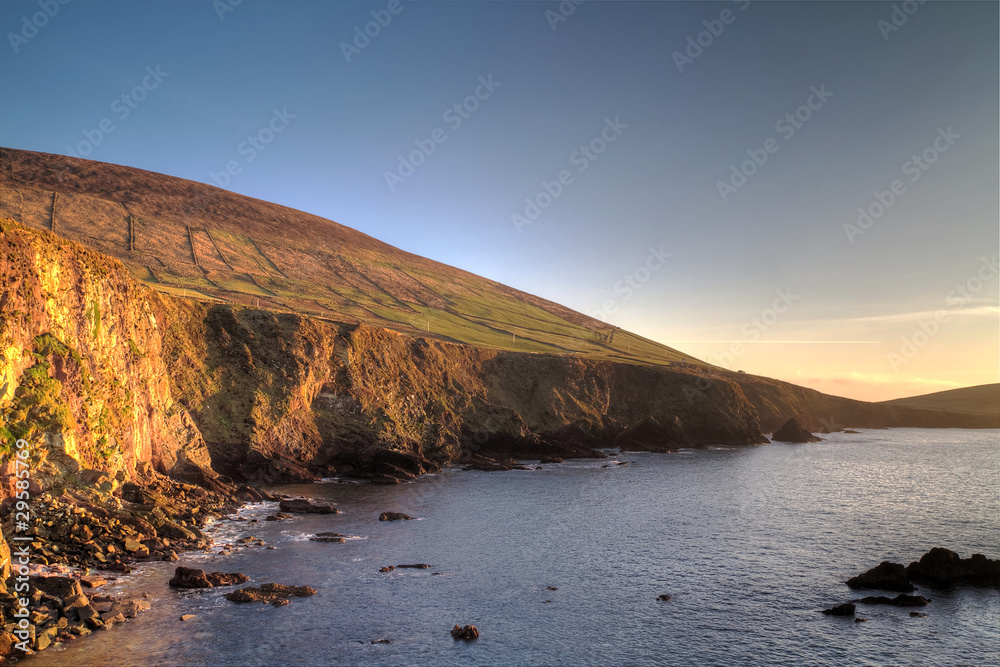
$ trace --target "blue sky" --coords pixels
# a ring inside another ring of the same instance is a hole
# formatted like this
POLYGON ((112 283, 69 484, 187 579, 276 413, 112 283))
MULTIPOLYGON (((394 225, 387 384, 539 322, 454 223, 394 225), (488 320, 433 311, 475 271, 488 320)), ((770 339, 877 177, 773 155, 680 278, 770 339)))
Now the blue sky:
POLYGON ((929 2, 922 4, 852 2, 585 2, 558 23, 559 2, 244 2, 223 12, 232 0, 174 1, 5 0, 0 7, 0 145, 98 159, 211 183, 230 161, 239 166, 227 189, 323 215, 412 252, 527 290, 714 361, 847 395, 883 398, 998 380, 997 272, 957 302, 952 290, 969 282, 998 252, 998 5, 991 2, 929 2), (563 171, 567 182, 537 218, 518 228, 511 215, 525 215, 526 198, 545 203, 563 171), (386 179, 418 146, 435 148, 406 178, 386 179), (879 212, 878 191, 895 199, 866 229, 856 228, 859 207, 879 212), (385 23, 362 49, 343 47, 378 17, 385 23), (89 153, 85 142, 107 117, 114 126, 89 153), (275 131, 260 151, 243 142, 270 126, 275 131), (941 311, 947 318, 926 342, 917 334, 941 311), (752 174, 723 199, 734 166, 752 174), (47 6, 53 14, 36 33, 24 25, 47 6), (142 101, 120 99, 146 80, 142 101), (910 160, 926 152, 936 160, 922 169, 910 160), (669 259, 648 264, 652 249, 669 259))

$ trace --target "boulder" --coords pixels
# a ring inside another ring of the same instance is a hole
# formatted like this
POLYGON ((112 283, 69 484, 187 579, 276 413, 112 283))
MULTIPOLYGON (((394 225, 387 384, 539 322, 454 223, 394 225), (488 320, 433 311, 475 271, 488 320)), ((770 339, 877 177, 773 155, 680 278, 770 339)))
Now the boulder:
POLYGON ((565 462, 563 458, 556 456, 552 456, 546 455, 541 457, 539 462, 543 464, 548 464, 561 463, 565 462))
POLYGON ((887 561, 883 561, 876 567, 862 574, 847 580, 846 584, 853 589, 876 589, 900 592, 910 592, 914 590, 913 585, 909 583, 907 571, 903 565, 887 561))
POLYGON ((981 554, 975 554, 967 559, 961 559, 957 553, 941 548, 933 548, 918 561, 910 564, 906 569, 910 580, 936 588, 946 588, 961 584, 986 587, 1000 587, 1000 561, 989 559, 981 554))
POLYGON ((169 580, 168 585, 177 588, 211 588, 212 584, 207 577, 203 570, 180 566, 176 568, 174 576, 169 580))
POLYGON ((41 576, 37 577, 30 577, 29 582, 36 589, 59 598, 64 599, 73 598, 77 596, 83 596, 83 591, 80 582, 75 579, 67 577, 49 576, 41 576))
POLYGON ((662 594, 657 597, 658 602, 659 601, 668 601, 672 599, 671 595, 667 594, 662 594))
POLYGON ((379 517, 379 521, 388 521, 409 520, 413 520, 414 518, 410 516, 400 512, 382 512, 379 517))
POLYGON ((478 638, 480 633, 475 625, 465 625, 464 627, 456 624, 451 631, 451 636, 457 640, 471 641, 478 638))
POLYGON ((835 606, 829 609, 822 610, 822 613, 827 615, 842 616, 854 616, 856 608, 854 603, 846 603, 835 606))
POLYGON ((283 500, 279 502, 279 507, 283 512, 290 513, 307 513, 330 514, 341 513, 339 510, 328 504, 315 504, 307 499, 292 499, 290 500, 283 500))
POLYGON ((772 436, 772 441, 795 443, 801 443, 818 442, 823 440, 815 436, 801 426, 797 419, 793 417, 786 422, 781 428, 774 432, 772 436))

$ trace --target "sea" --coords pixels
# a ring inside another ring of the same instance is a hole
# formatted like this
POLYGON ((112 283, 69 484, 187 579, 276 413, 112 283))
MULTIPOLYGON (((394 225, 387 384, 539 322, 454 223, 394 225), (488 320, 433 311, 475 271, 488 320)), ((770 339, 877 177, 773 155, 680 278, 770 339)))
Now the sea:
POLYGON ((893 429, 824 435, 821 443, 690 449, 668 454, 607 452, 609 459, 569 460, 524 471, 486 472, 449 469, 392 487, 332 479, 316 484, 275 487, 275 491, 335 503, 342 514, 298 515, 290 521, 264 521, 276 503, 248 504, 237 521, 219 520, 207 530, 220 545, 253 535, 273 547, 240 546, 230 555, 186 552, 177 563, 150 563, 100 590, 131 595, 146 593, 153 606, 135 620, 28 658, 28 665, 925 665, 1000 665, 1000 591, 962 587, 945 591, 917 588, 932 604, 919 609, 927 617, 910 617, 910 608, 858 605, 858 618, 824 616, 820 610, 869 594, 850 590, 843 582, 885 560, 907 564, 935 546, 1000 559, 1000 433, 996 430, 893 429), (176 564, 250 575, 252 582, 313 586, 319 593, 282 607, 228 602, 224 589, 177 591, 166 586, 176 564), (474 624, 481 634, 475 641, 455 641, 449 631, 456 625, 474 624), (318 531, 347 534, 344 544, 309 541, 318 531), (379 522, 383 511, 405 512, 415 520, 379 522), (398 564, 429 564, 428 569, 379 570, 398 564))

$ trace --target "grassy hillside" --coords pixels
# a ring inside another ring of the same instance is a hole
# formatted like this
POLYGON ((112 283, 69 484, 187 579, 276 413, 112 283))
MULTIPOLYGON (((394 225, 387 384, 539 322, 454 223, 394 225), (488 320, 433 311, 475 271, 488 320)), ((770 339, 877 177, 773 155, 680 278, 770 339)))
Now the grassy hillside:
POLYGON ((84 244, 121 260, 140 281, 165 294, 295 313, 346 324, 363 323, 452 342, 511 351, 581 355, 588 358, 660 365, 702 363, 676 350, 613 327, 565 307, 450 266, 408 253, 336 222, 191 181, 122 166, 13 149, 0 149, 0 215, 84 244))
POLYGON ((917 396, 886 401, 882 404, 928 410, 935 410, 955 413, 994 416, 1000 416, 1000 384, 988 384, 938 392, 917 396))

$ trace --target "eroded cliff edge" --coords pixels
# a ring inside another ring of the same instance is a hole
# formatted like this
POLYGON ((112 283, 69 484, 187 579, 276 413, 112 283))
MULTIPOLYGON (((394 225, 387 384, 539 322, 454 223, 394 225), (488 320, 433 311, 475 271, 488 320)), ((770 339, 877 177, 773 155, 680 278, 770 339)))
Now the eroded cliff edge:
POLYGON ((0 411, 6 448, 18 437, 36 438, 45 454, 42 466, 53 475, 80 467, 133 477, 139 462, 183 480, 210 486, 236 480, 271 482, 314 478, 335 470, 391 483, 473 454, 527 456, 591 456, 593 447, 607 446, 624 430, 639 423, 667 424, 674 445, 762 443, 756 412, 736 383, 722 377, 693 392, 695 377, 685 371, 555 355, 506 352, 419 338, 365 325, 348 325, 285 313, 163 296, 139 284, 118 261, 57 236, 9 221, 0 223, 0 354, 0 411))

